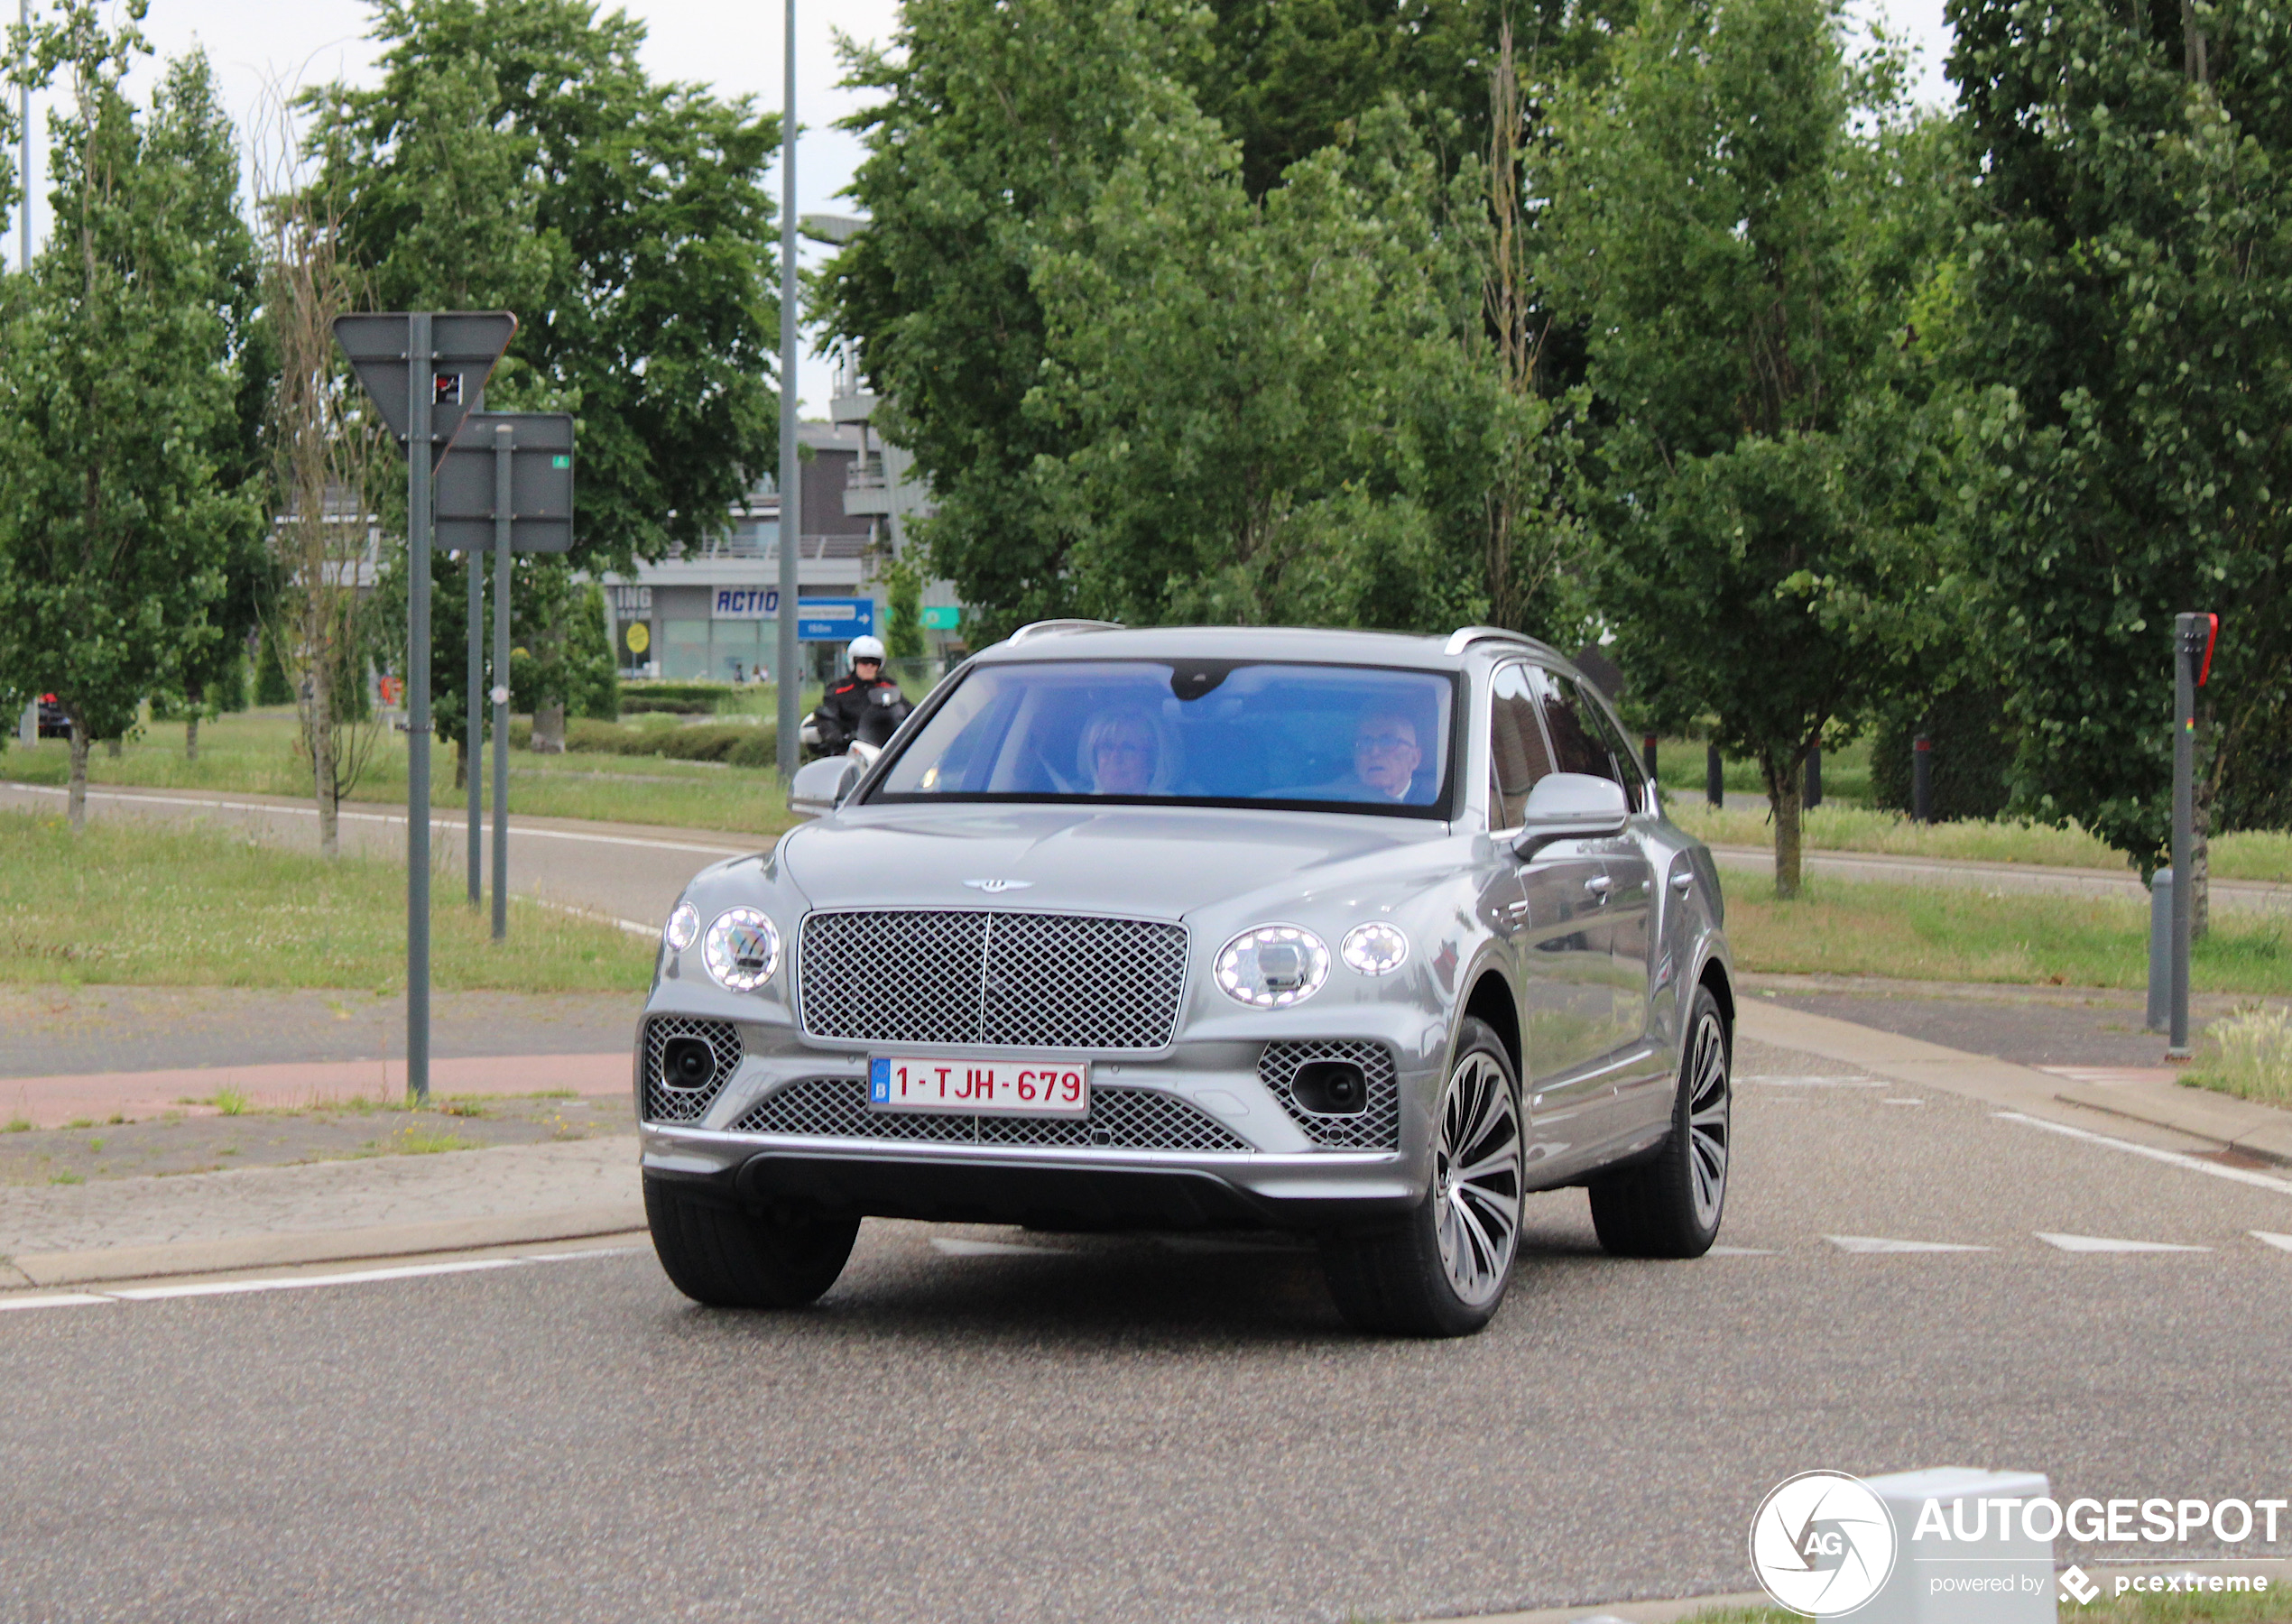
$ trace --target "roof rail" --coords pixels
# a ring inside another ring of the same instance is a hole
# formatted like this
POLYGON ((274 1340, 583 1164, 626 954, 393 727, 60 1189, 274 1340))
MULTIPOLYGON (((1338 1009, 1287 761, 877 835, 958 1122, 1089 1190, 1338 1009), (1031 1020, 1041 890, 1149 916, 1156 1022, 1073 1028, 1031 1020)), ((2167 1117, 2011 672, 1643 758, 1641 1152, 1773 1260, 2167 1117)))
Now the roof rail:
POLYGON ((1532 640, 1520 632, 1503 628, 1483 625, 1458 628, 1448 638, 1444 647, 1444 653, 1450 656, 1461 654, 1472 644, 1485 641, 1502 641, 1533 647, 1532 640))
POLYGON ((1008 643, 1016 643, 1037 637, 1092 631, 1125 629, 1121 623, 1101 620, 1079 618, 1065 618, 1040 621, 1024 625, 1012 632, 1004 641, 1008 643))

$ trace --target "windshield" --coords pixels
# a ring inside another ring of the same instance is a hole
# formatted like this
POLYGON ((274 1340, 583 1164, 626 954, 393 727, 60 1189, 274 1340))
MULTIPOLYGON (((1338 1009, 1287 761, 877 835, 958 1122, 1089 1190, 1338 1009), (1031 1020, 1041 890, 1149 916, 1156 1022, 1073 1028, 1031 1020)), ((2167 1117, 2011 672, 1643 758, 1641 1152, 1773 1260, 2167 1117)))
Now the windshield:
POLYGON ((1278 804, 1423 817, 1446 816, 1454 679, 1438 673, 1354 667, 1229 660, 1049 661, 989 666, 973 669, 901 752, 870 800, 1094 800, 1155 804, 1278 804))

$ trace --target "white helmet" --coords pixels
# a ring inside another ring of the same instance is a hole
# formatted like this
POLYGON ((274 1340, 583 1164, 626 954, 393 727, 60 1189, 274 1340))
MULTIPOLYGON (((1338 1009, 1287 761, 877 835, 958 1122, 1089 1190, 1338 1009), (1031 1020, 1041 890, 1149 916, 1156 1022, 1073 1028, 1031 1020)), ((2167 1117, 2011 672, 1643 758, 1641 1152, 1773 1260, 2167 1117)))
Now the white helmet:
POLYGON ((848 659, 854 662, 865 659, 882 661, 885 657, 885 649, 882 641, 872 635, 863 635, 852 640, 847 650, 848 659))

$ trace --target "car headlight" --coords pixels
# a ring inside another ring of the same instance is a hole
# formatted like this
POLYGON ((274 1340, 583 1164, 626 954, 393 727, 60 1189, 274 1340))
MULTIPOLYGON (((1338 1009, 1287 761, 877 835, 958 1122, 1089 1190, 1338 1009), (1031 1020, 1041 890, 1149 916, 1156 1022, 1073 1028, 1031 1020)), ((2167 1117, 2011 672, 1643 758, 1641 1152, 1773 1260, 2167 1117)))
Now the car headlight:
POLYGON ((689 901, 679 903, 671 913, 664 929, 664 939, 670 951, 680 953, 689 948, 699 934, 699 921, 696 909, 689 901))
POLYGON ((1406 936, 1398 927, 1382 921, 1373 921, 1356 926, 1342 939, 1340 956, 1350 968, 1365 976, 1381 976, 1398 969, 1407 959, 1409 946, 1406 936))
POLYGON ((776 967, 781 945, 776 928, 766 914, 752 908, 735 908, 720 914, 707 929, 703 956, 710 976, 727 990, 741 992, 753 991, 770 978, 776 967))
POLYGON ((1262 1009, 1286 1008, 1312 996, 1326 981, 1330 959, 1326 945, 1311 932, 1289 925, 1268 925, 1244 931, 1229 941, 1218 953, 1214 976, 1225 994, 1244 1004, 1262 1009))

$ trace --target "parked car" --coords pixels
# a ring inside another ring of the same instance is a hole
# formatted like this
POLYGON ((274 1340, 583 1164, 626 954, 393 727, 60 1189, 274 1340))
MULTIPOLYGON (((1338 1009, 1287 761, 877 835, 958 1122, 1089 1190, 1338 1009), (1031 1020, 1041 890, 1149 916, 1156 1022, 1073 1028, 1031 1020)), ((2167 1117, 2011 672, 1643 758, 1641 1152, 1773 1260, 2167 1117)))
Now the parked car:
POLYGON ((1084 1229, 1270 1226, 1317 1236, 1332 1295, 1349 1321, 1371 1331, 1439 1335, 1475 1332, 1495 1313, 1513 1272, 1527 1194, 1586 1185, 1600 1241, 1618 1255, 1693 1258, 1717 1236, 1729 1177, 1733 987, 1717 874, 1706 849, 1668 821, 1606 702, 1553 650, 1486 627, 1439 637, 1277 629, 1138 629, 1049 622, 980 653, 938 687, 873 761, 831 758, 802 770, 794 798, 823 813, 763 852, 698 873, 671 913, 635 1048, 645 1202, 659 1259, 677 1287, 703 1304, 772 1307, 809 1302, 837 1278, 865 1215, 1084 1229))

